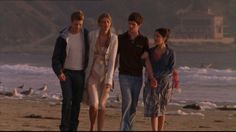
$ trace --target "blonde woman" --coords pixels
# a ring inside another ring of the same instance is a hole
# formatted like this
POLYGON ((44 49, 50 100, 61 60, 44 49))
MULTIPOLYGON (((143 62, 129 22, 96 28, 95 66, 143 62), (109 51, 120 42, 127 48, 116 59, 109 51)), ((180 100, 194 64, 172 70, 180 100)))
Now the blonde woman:
POLYGON ((95 127, 96 119, 97 121, 97 129, 98 131, 102 131, 103 126, 104 122, 104 118, 106 106, 107 98, 108 100, 110 90, 112 86, 113 75, 115 66, 115 61, 117 52, 118 44, 118 40, 117 35, 111 32, 112 19, 111 15, 107 13, 104 13, 99 16, 98 21, 99 29, 94 31, 90 32, 89 37, 90 48, 89 55, 89 62, 87 72, 87 83, 88 101, 90 108, 89 107, 90 127, 90 131, 94 131, 95 127))

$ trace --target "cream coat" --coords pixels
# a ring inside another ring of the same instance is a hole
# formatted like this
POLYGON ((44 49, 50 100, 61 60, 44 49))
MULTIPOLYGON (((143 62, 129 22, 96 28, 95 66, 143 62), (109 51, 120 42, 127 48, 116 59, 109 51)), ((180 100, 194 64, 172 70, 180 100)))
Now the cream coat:
MULTIPOLYGON (((115 65, 116 58, 118 46, 118 38, 116 34, 112 33, 111 32, 111 36, 108 48, 107 49, 105 57, 106 73, 105 80, 105 84, 109 84, 112 85, 113 80, 113 76, 115 65)), ((86 72, 86 82, 88 81, 88 77, 90 74, 94 59, 94 53, 96 42, 98 38, 99 34, 99 30, 96 30, 89 33, 89 43, 90 47, 89 52, 89 59, 88 66, 86 72)))

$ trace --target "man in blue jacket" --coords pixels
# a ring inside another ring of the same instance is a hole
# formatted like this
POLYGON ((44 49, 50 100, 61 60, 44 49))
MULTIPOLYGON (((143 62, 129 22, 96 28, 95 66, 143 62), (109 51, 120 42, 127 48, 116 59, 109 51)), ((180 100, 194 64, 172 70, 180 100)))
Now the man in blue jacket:
POLYGON ((79 120, 78 120, 80 109, 80 104, 82 100, 83 93, 84 87, 85 70, 87 66, 88 60, 88 53, 89 49, 88 38, 88 31, 83 28, 84 17, 84 13, 81 11, 77 11, 71 14, 71 26, 67 27, 61 31, 59 37, 57 38, 52 58, 52 66, 53 70, 57 76, 60 81, 62 92, 63 101, 62 102, 62 109, 61 118, 60 131, 77 131, 79 120))

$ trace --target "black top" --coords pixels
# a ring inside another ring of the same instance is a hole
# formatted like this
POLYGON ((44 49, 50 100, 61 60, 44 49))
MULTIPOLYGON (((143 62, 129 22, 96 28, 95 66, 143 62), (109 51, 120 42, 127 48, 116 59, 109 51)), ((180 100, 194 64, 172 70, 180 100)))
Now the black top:
POLYGON ((134 76, 142 76, 143 60, 142 62, 141 55, 146 51, 148 51, 148 38, 140 34, 133 40, 131 40, 130 36, 127 31, 125 33, 118 36, 118 54, 120 55, 119 64, 120 62, 119 70, 119 74, 122 74, 134 76))

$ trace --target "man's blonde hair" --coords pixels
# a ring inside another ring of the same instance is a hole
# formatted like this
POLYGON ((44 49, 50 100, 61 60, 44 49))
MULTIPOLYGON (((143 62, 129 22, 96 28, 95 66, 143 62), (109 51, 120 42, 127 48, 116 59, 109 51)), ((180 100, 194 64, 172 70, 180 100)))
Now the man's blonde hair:
POLYGON ((83 11, 79 10, 80 11, 76 11, 71 14, 71 21, 78 20, 84 20, 84 15, 83 11))

